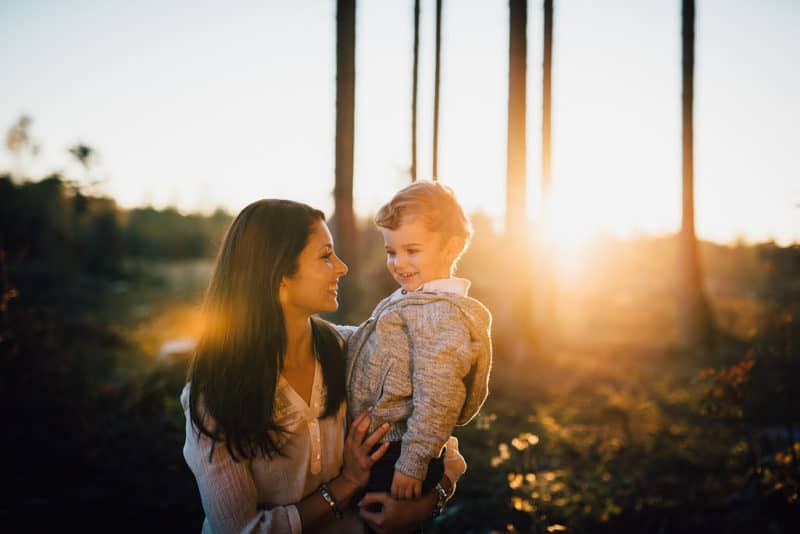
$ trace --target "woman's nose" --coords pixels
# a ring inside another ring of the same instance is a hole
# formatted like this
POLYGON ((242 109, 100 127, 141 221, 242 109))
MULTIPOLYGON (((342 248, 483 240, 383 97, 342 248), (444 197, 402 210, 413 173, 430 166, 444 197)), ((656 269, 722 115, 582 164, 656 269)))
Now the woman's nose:
POLYGON ((336 272, 338 277, 344 276, 349 270, 348 266, 337 256, 336 255, 337 264, 337 268, 336 272))

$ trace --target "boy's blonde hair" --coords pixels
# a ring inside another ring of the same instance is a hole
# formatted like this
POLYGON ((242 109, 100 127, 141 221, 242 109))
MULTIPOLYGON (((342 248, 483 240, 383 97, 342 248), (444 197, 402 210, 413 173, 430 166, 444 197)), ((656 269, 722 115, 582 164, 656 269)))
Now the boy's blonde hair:
POLYGON ((398 191, 391 200, 380 208, 373 221, 378 227, 394 230, 401 226, 407 217, 415 218, 421 217, 429 231, 440 233, 446 240, 452 237, 462 238, 464 244, 457 256, 456 260, 466 251, 473 233, 471 222, 458 202, 453 191, 450 187, 437 182, 425 181, 418 181, 398 191))

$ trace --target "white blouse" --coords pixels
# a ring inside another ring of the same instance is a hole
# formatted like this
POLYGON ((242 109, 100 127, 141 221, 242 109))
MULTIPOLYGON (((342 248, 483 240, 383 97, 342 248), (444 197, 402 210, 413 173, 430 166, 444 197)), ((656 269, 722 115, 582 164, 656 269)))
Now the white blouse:
MULTIPOLYGON (((212 440, 204 435, 198 436, 189 413, 189 383, 183 388, 181 399, 186 418, 186 439, 183 452, 186 461, 196 478, 206 516, 203 526, 203 533, 218 532, 300 533, 303 527, 295 504, 340 473, 342 461, 345 427, 344 420, 346 409, 343 403, 335 417, 321 418, 324 411, 325 388, 320 364, 317 362, 314 373, 310 407, 281 375, 276 388, 275 421, 291 433, 283 434, 279 440, 284 456, 262 457, 234 462, 223 443, 216 443, 211 463, 209 462, 212 440)), ((324 531, 339 532, 363 532, 363 523, 352 513, 340 521, 330 520, 324 531)), ((214 425, 212 419, 207 424, 214 425)))

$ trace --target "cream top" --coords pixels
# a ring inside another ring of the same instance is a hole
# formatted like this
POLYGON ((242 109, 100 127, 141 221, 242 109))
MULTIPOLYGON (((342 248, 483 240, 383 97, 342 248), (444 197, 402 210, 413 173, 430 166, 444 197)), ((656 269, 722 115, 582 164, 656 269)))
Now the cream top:
MULTIPOLYGON (((186 440, 183 450, 184 458, 195 476, 206 516, 203 526, 203 533, 222 532, 301 533, 302 527, 299 514, 294 504, 318 489, 319 485, 336 477, 341 469, 345 428, 345 405, 341 406, 335 417, 319 419, 324 411, 325 390, 320 363, 316 363, 309 406, 284 378, 280 377, 276 388, 275 421, 291 432, 281 438, 284 455, 234 462, 223 443, 217 443, 210 463, 211 439, 203 435, 198 438, 188 411, 189 383, 184 387, 181 398, 186 418, 186 440)), ((363 532, 363 525, 357 517, 352 515, 339 521, 331 520, 323 530, 333 532, 363 532)))

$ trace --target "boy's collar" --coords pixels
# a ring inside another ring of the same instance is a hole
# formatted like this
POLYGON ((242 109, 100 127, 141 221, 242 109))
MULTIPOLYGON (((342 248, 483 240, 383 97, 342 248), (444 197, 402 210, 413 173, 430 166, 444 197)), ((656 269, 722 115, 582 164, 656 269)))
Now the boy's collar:
POLYGON ((425 283, 416 290, 409 292, 399 287, 392 295, 392 299, 409 293, 420 292, 433 292, 450 293, 462 296, 467 296, 471 283, 468 279, 452 277, 450 278, 438 279, 429 281, 425 283))

